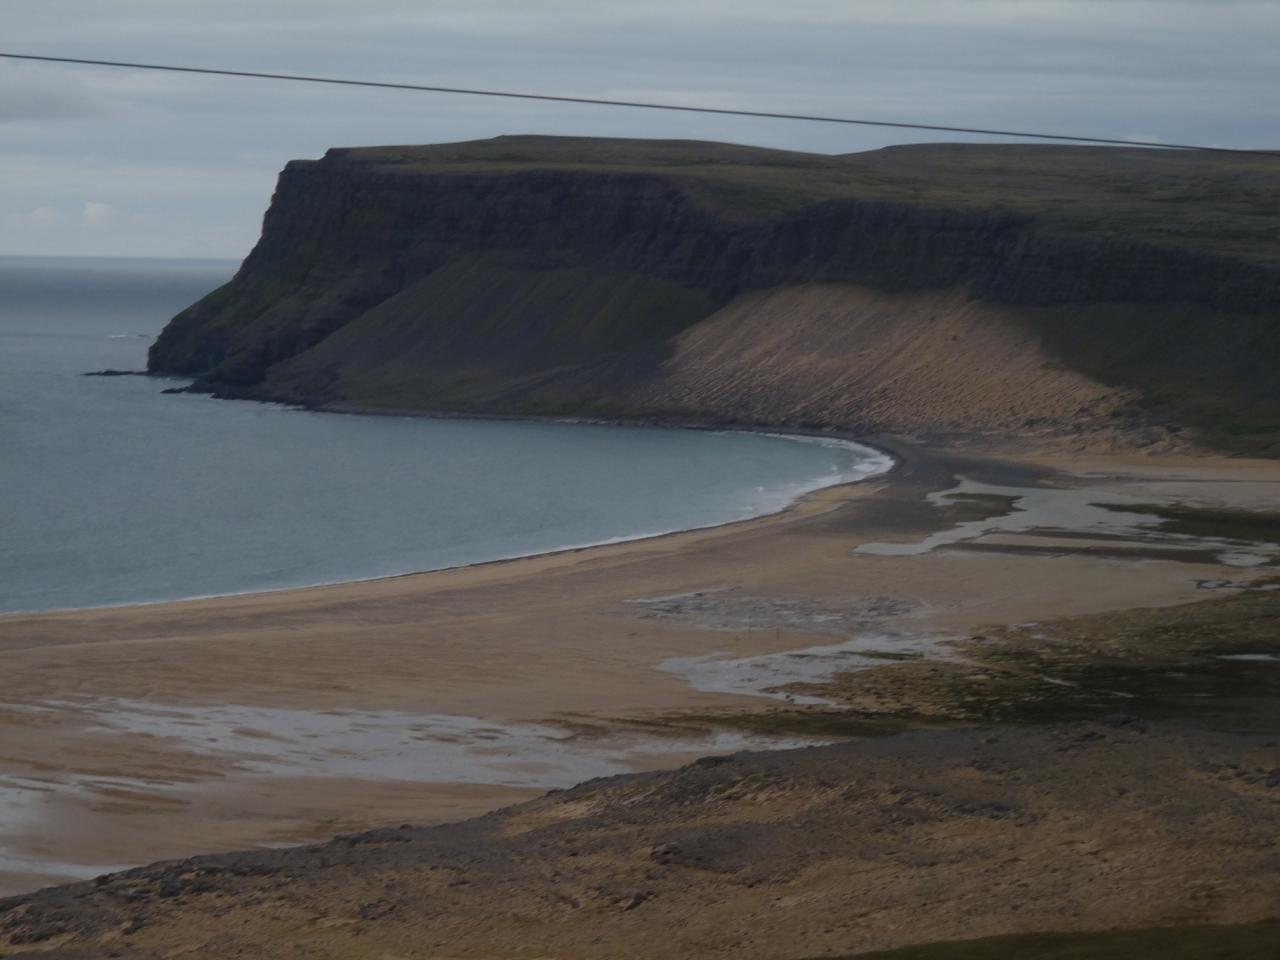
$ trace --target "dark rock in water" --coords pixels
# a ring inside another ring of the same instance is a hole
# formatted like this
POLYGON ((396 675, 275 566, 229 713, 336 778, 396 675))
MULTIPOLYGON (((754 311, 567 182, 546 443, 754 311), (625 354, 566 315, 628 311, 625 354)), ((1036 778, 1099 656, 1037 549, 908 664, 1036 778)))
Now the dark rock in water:
POLYGON ((153 376, 148 370, 121 370, 108 368, 103 370, 86 372, 82 376, 111 377, 120 376, 153 376))

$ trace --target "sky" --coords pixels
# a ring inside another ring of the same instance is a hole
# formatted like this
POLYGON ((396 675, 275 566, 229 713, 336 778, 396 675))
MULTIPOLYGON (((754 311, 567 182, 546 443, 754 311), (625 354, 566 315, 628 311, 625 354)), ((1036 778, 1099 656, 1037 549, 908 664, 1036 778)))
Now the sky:
MULTIPOLYGON (((0 0, 0 51, 677 103, 1246 147, 1280 147, 1280 0, 468 0, 0 0)), ((0 254, 243 258, 255 241, 280 167, 291 158, 320 156, 330 146, 445 142, 519 133, 694 138, 842 154, 910 141, 983 139, 903 131, 185 75, 0 61, 0 254)))

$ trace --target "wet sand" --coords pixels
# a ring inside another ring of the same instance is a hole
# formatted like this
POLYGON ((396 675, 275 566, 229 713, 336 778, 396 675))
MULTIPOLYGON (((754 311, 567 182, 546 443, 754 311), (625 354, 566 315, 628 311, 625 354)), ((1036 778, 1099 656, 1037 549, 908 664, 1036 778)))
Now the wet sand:
POLYGON ((775 740, 653 729, 646 723, 669 714, 758 706, 795 664, 768 654, 849 644, 874 653, 933 651, 946 657, 946 641, 989 626, 1204 599, 1206 583, 1245 583, 1269 568, 1243 565, 1213 544, 1170 557, 1185 545, 1138 536, 1118 514, 1107 528, 1073 510, 1090 502, 1177 500, 1274 509, 1280 500, 1280 463, 1191 457, 958 454, 885 440, 901 463, 889 476, 818 492, 781 514, 720 528, 448 571, 293 591, 145 606, 1 617, 0 631, 0 894, 120 866, 234 847, 296 843, 366 827, 452 820, 604 773, 668 767, 700 754, 776 744, 775 740), (1034 530, 972 528, 967 541, 918 550, 921 540, 966 521, 948 517, 945 495, 962 481, 1035 492, 1034 530), (1054 525, 1081 536, 1069 549, 1032 551, 1054 525), (744 667, 717 667, 711 658, 767 657, 744 667), (1132 551, 1116 557, 1116 537, 1132 551))

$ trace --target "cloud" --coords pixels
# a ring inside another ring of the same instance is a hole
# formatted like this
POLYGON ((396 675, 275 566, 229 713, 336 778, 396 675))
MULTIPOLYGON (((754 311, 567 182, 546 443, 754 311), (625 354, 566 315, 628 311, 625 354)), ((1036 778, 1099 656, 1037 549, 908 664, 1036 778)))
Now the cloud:
POLYGON ((42 121, 84 118, 102 113, 107 107, 85 84, 81 78, 67 71, 43 65, 2 61, 0 65, 0 123, 19 121, 42 121))
MULTIPOLYGON (((470 0, 465 4, 383 0, 222 0, 217 5, 154 0, 43 0, 5 5, 5 46, 37 53, 629 99, 1104 136, 1248 146, 1273 144, 1280 125, 1280 100, 1257 95, 1280 85, 1280 3, 1270 0, 792 0, 624 0, 589 5, 576 0, 470 0)), ((277 172, 289 158, 320 156, 328 146, 455 141, 511 133, 691 138, 840 153, 916 140, 971 139, 962 136, 361 89, 87 67, 0 63, 0 227, 0 253, 244 254, 255 239, 277 172), (37 197, 48 213, 30 210, 37 197)))
POLYGON ((84 204, 82 215, 83 223, 92 228, 101 228, 106 226, 111 220, 114 214, 114 210, 110 205, 96 201, 89 201, 84 204))
POLYGON ((9 224, 19 227, 47 227, 58 223, 63 218, 55 208, 48 206, 39 206, 28 212, 24 213, 10 213, 6 219, 9 224))

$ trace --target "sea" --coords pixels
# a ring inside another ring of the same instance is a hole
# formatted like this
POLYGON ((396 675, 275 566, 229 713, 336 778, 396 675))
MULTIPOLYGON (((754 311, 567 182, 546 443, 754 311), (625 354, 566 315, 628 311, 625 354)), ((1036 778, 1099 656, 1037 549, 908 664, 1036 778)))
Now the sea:
POLYGON ((777 511, 808 491, 881 473, 891 462, 882 453, 845 441, 748 433, 523 421, 350 415, 160 391, 185 382, 133 376, 85 377, 90 370, 143 370, 147 349, 171 315, 228 280, 238 265, 231 261, 0 257, 0 612, 129 604, 251 592, 405 574, 721 524, 777 511))

